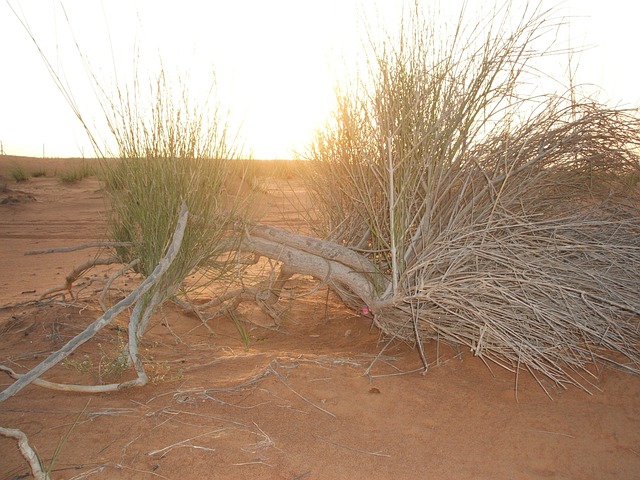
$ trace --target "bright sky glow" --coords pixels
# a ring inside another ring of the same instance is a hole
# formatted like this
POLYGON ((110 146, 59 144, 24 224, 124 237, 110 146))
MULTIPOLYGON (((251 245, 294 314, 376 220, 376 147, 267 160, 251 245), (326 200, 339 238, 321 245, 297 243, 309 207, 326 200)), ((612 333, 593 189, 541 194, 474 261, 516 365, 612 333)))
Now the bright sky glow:
MULTIPOLYGON (((164 0, 53 0, 46 2, 31 0, 0 0, 0 141, 5 154, 47 156, 94 156, 82 127, 55 86, 35 46, 10 9, 9 4, 26 20, 45 54, 68 84, 84 116, 91 121, 100 118, 89 82, 72 39, 76 39, 96 75, 107 88, 132 76, 137 58, 143 82, 146 68, 154 78, 161 60, 167 72, 186 77, 191 94, 206 93, 215 69, 221 104, 230 111, 232 124, 239 129, 244 155, 256 158, 291 158, 311 140, 314 130, 321 127, 333 107, 335 85, 362 59, 361 48, 366 17, 371 25, 396 26, 402 10, 402 0, 373 1, 363 0, 224 0, 171 2, 164 0)), ((558 47, 590 48, 574 59, 579 63, 578 82, 592 84, 602 88, 598 99, 613 106, 640 107, 640 71, 635 40, 640 3, 623 0, 568 0, 564 2, 542 0, 543 8, 556 7, 556 15, 572 17, 570 27, 559 34, 558 47)), ((463 0, 443 1, 442 15, 456 15, 463 0)), ((566 57, 556 64, 558 78, 566 79, 566 57)), ((469 12, 489 3, 484 0, 467 0, 469 12)), ((525 0, 514 0, 514 13, 526 4, 525 0)), ((421 0, 433 6, 435 1, 421 0)))

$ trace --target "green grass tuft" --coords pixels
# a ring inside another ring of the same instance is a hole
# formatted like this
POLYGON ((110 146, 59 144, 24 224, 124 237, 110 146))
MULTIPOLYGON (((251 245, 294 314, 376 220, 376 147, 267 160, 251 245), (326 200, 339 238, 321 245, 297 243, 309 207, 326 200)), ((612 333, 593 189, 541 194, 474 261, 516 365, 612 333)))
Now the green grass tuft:
POLYGON ((28 180, 29 176, 27 172, 23 167, 19 165, 16 165, 11 168, 10 175, 16 182, 20 183, 28 180))
POLYGON ((242 223, 242 207, 247 200, 237 195, 237 186, 233 186, 235 151, 227 142, 227 126, 219 120, 217 108, 205 104, 197 109, 191 108, 180 99, 176 100, 162 74, 153 86, 156 100, 147 115, 139 114, 145 107, 132 104, 138 96, 118 92, 120 103, 112 102, 106 115, 118 147, 117 160, 104 160, 99 176, 104 182, 112 204, 111 234, 113 240, 132 243, 131 247, 121 247, 116 250, 124 263, 140 259, 135 271, 147 277, 159 262, 172 238, 181 204, 185 201, 189 211, 189 220, 178 256, 161 282, 150 295, 165 299, 172 295, 190 273, 197 270, 203 277, 214 281, 230 272, 230 245, 240 240, 234 230, 242 223))
POLYGON ((83 179, 91 176, 95 174, 94 169, 85 163, 84 163, 79 166, 67 169, 56 174, 57 178, 63 183, 68 184, 76 183, 83 179))

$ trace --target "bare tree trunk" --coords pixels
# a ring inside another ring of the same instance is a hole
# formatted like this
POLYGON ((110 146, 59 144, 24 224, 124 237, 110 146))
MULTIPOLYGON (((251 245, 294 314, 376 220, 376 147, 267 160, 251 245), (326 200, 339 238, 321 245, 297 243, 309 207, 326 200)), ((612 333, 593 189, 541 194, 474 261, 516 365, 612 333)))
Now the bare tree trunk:
POLYGON ((334 243, 306 236, 272 226, 255 225, 241 244, 242 249, 281 262, 287 275, 299 274, 311 276, 326 283, 337 292, 350 307, 355 308, 366 306, 374 313, 380 305, 377 291, 384 291, 388 280, 382 275, 378 273, 374 264, 364 257, 345 247, 334 243))

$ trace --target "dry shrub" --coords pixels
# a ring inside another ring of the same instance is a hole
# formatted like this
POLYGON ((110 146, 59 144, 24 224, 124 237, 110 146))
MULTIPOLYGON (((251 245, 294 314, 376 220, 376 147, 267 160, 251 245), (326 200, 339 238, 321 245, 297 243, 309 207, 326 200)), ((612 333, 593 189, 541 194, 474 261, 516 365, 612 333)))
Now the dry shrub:
POLYGON ((421 344, 427 338, 469 346, 474 354, 517 372, 521 366, 535 375, 541 374, 561 386, 572 384, 586 389, 593 378, 592 365, 602 360, 640 374, 640 334, 637 317, 640 312, 640 214, 635 181, 639 174, 640 121, 635 111, 613 110, 589 101, 578 102, 575 90, 565 97, 552 95, 536 98, 519 95, 520 81, 535 53, 531 46, 542 34, 557 27, 546 19, 548 12, 529 14, 510 34, 496 16, 483 28, 463 29, 462 16, 456 33, 447 44, 415 9, 409 21, 402 24, 401 35, 374 46, 368 76, 338 96, 339 107, 332 122, 316 137, 307 154, 313 166, 308 183, 319 209, 313 221, 317 233, 357 251, 374 262, 378 297, 371 307, 377 325, 389 335, 421 344))

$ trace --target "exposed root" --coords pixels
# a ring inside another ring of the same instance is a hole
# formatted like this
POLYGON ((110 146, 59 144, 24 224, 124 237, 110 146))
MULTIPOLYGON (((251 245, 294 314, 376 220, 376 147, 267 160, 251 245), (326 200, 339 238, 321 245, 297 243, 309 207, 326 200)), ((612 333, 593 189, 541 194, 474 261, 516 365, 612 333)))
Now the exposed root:
POLYGON ((33 476, 35 480, 47 480, 51 478, 43 471, 38 457, 36 453, 30 445, 26 436, 21 430, 0 427, 0 435, 17 440, 19 450, 30 466, 33 476))

